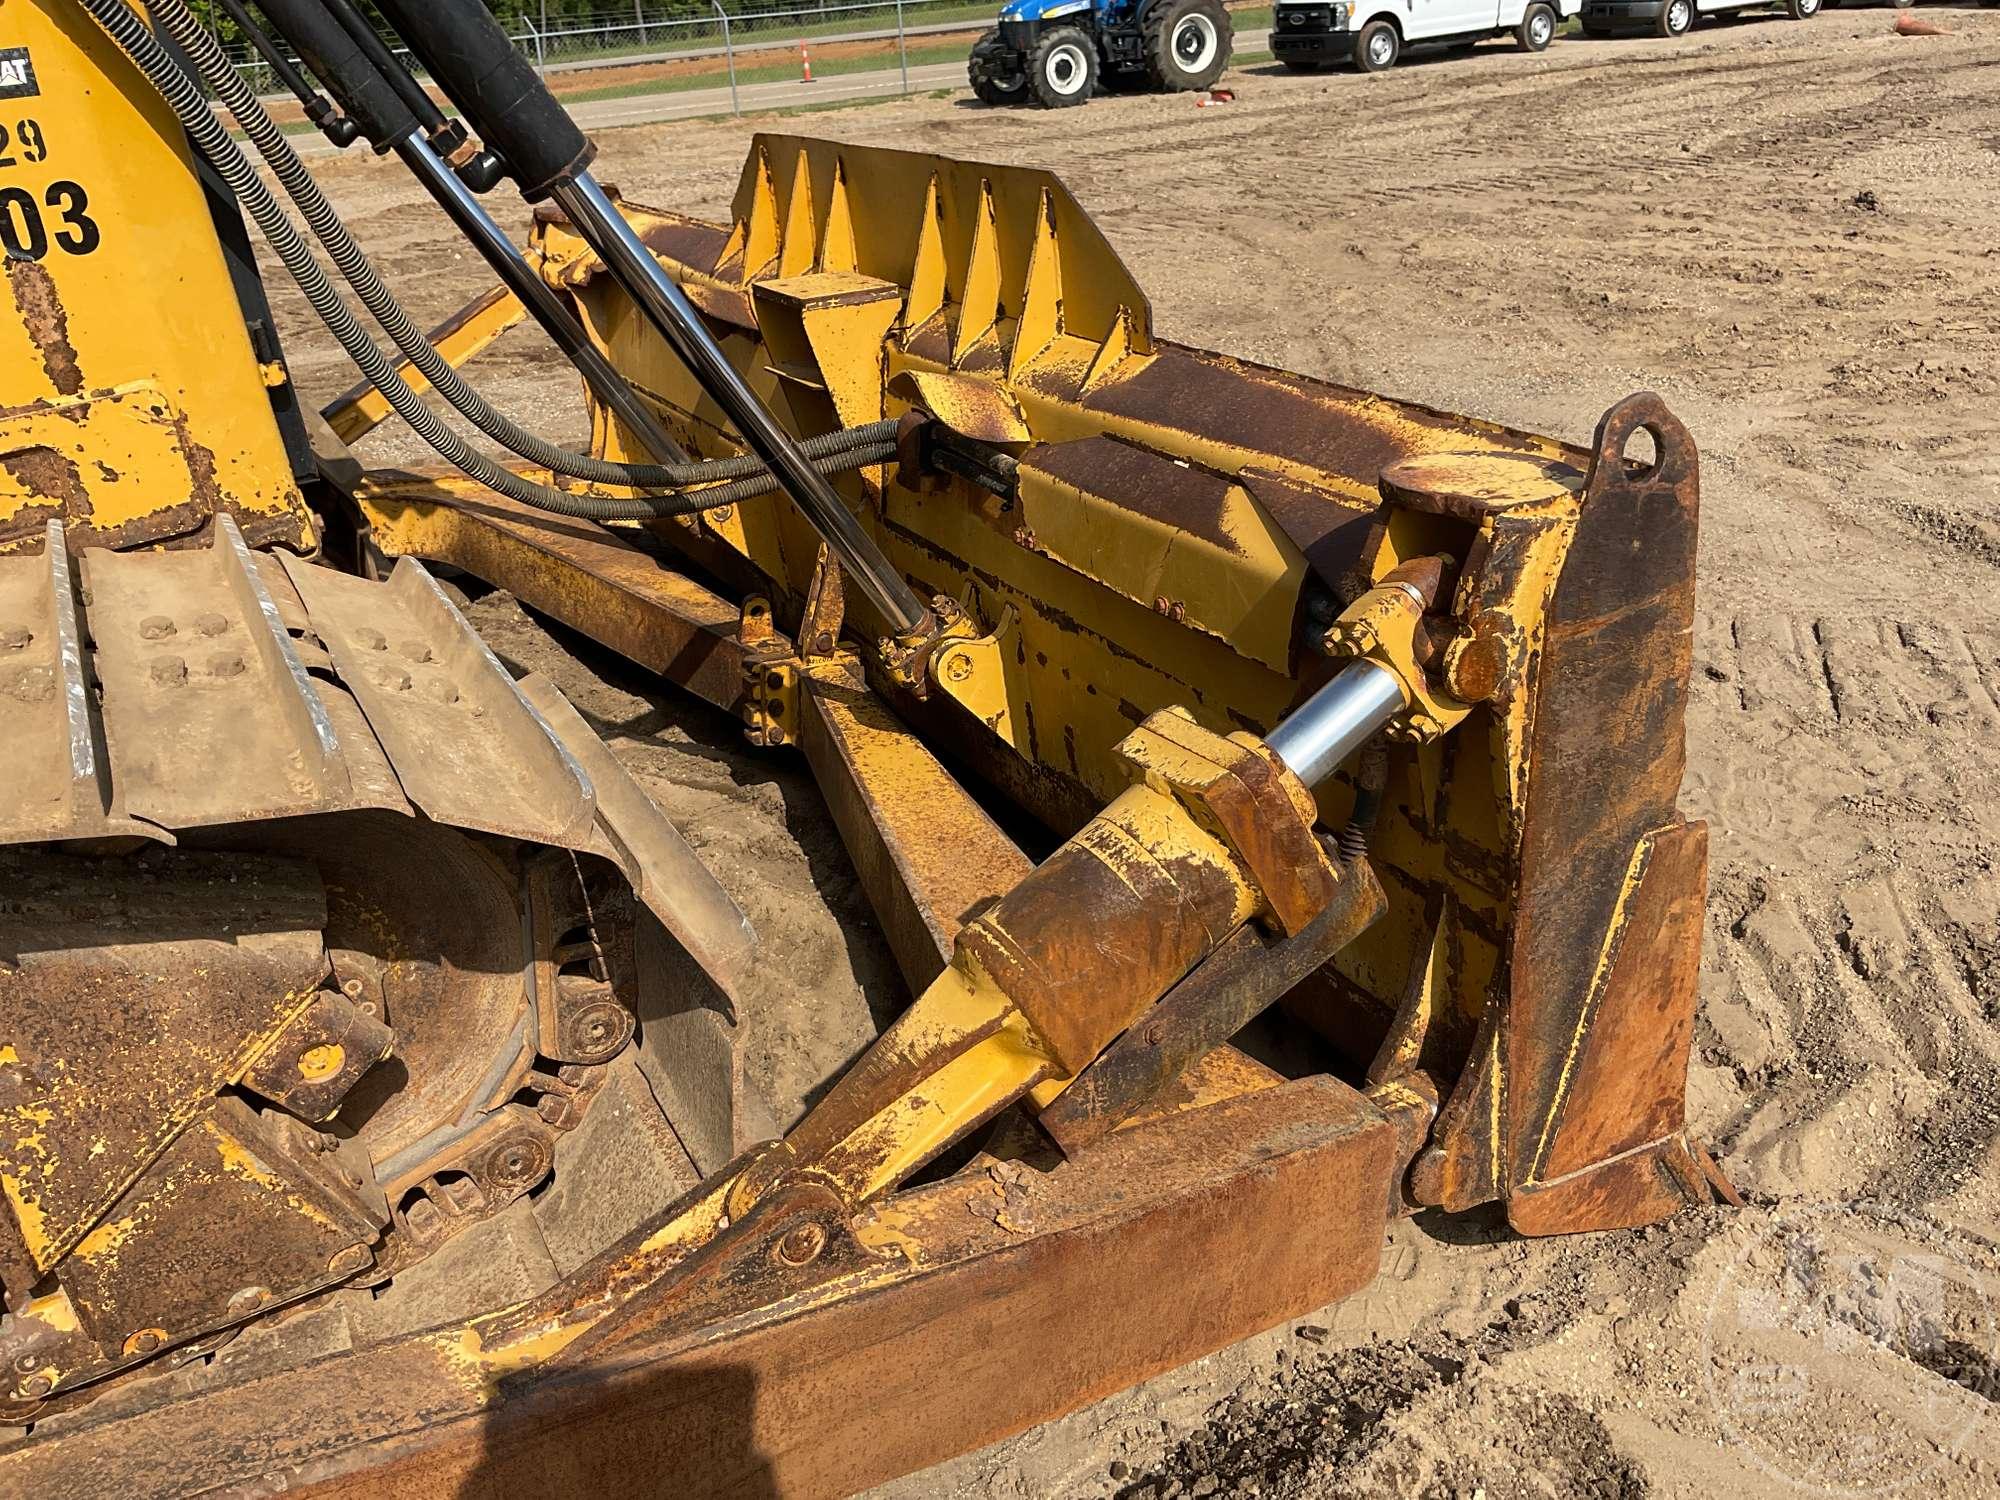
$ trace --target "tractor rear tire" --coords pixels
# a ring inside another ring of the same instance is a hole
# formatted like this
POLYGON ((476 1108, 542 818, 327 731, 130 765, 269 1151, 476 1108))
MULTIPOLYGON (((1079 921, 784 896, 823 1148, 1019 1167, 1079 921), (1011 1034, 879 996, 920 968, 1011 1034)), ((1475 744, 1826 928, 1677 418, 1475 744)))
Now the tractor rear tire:
POLYGON ((1233 40, 1232 22, 1221 0, 1156 0, 1142 18, 1147 73, 1156 89, 1169 92, 1202 90, 1212 86, 1230 62, 1233 40))
POLYGON ((1559 24, 1554 8, 1543 0, 1535 0, 1527 8, 1516 30, 1516 42, 1522 50, 1533 53, 1545 51, 1553 40, 1559 24))
POLYGON ((968 78, 976 97, 988 106, 999 106, 1025 103, 1029 96, 1028 82, 1017 52, 1002 45, 998 28, 987 30, 973 45, 968 60, 968 78))
POLYGON ((1377 20, 1368 24, 1356 37, 1353 49, 1353 61, 1358 70, 1369 73, 1378 73, 1392 68, 1400 56, 1401 38, 1397 28, 1387 20, 1377 20))
POLYGON ((1038 38, 1028 60, 1027 85, 1036 100, 1046 108, 1072 107, 1086 102, 1096 90, 1099 62, 1096 44, 1090 35, 1078 27, 1065 26, 1048 29, 1038 38))

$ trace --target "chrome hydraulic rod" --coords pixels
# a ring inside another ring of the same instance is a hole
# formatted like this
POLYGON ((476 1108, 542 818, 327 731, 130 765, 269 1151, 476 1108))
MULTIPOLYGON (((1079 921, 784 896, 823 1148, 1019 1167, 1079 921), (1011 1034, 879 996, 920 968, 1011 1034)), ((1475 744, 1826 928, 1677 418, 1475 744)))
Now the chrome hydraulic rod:
POLYGON ((1264 743, 1309 787, 1315 787, 1331 775, 1338 766, 1407 705, 1406 691, 1394 672, 1369 660, 1356 660, 1340 671, 1270 732, 1264 743))
POLYGON ((395 143, 393 149, 585 380, 595 394, 623 421, 658 463, 669 464, 687 463, 688 457, 603 354, 592 343, 558 294, 530 267, 518 248, 471 191, 420 135, 410 134, 395 143))
POLYGON ((886 622, 891 636, 914 637, 929 629, 932 614, 820 474, 732 364, 676 282, 666 275, 621 213, 586 169, 551 185, 551 195, 648 320, 681 359, 829 545, 847 575, 886 622))

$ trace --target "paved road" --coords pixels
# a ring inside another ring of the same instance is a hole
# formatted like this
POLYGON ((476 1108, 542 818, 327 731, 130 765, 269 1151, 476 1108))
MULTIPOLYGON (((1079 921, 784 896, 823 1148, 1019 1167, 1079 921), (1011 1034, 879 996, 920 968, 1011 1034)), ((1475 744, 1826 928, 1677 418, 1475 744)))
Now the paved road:
MULTIPOLYGON (((890 98, 904 92, 901 70, 893 66, 883 69, 821 77, 809 85, 793 79, 741 84, 737 96, 742 112, 750 113, 869 98, 890 98)), ((669 91, 571 104, 571 114, 587 130, 729 114, 733 106, 727 84, 718 87, 669 91)), ((908 73, 908 91, 915 93, 966 86, 964 60, 910 66, 908 73)), ((1239 56, 1267 51, 1268 32, 1261 29, 1236 33, 1235 51, 1239 56)), ((301 155, 323 155, 333 148, 316 133, 291 137, 301 155)))

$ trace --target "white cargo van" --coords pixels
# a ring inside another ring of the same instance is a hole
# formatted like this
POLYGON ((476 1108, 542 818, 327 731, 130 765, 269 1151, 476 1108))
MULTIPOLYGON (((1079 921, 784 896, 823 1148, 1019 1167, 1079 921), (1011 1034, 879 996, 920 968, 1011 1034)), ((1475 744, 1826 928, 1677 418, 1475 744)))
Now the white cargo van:
POLYGON ((1778 10, 1797 20, 1809 19, 1820 11, 1822 0, 1586 0, 1581 23, 1585 36, 1597 38, 1634 33, 1647 33, 1672 38, 1686 34, 1698 19, 1743 13, 1752 10, 1778 10))
POLYGON ((1326 63, 1350 60, 1363 71, 1378 72, 1394 66, 1406 46, 1468 44, 1510 33, 1525 51, 1544 51, 1564 20, 1577 15, 1584 0, 1277 0, 1270 32, 1271 51, 1287 68, 1309 72, 1326 63))

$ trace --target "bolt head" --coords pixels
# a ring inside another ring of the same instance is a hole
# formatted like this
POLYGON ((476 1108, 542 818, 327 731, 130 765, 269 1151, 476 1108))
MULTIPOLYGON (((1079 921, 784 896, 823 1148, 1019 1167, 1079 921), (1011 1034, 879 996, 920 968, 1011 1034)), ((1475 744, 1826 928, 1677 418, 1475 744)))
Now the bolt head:
POLYGON ((154 684, 164 687, 172 687, 184 684, 188 675, 185 660, 177 656, 168 656, 155 659, 150 666, 150 677, 154 684))
MULTIPOLYGON (((344 1276, 354 1274, 368 1267, 373 1262, 373 1256, 368 1247, 361 1245, 351 1245, 336 1253, 329 1261, 328 1274, 334 1276, 344 1276)), ((418 1206, 428 1207, 427 1202, 418 1206)))
POLYGON ((776 1250, 777 1258, 787 1265, 802 1266, 809 1264, 819 1256, 826 1244, 825 1230, 818 1224, 808 1223, 794 1227, 779 1240, 776 1250))
POLYGON ((17 1389, 19 1396, 26 1399, 40 1399, 52 1393, 55 1387, 55 1380, 47 1374, 37 1374, 24 1381, 17 1389))
POLYGON ((148 641, 155 641, 172 638, 176 633, 176 626, 172 619, 163 615, 153 615, 142 619, 138 627, 141 638, 148 641))
POLYGON ((9 625, 0 627, 0 650, 12 651, 23 649, 33 642, 33 632, 22 626, 9 625))

